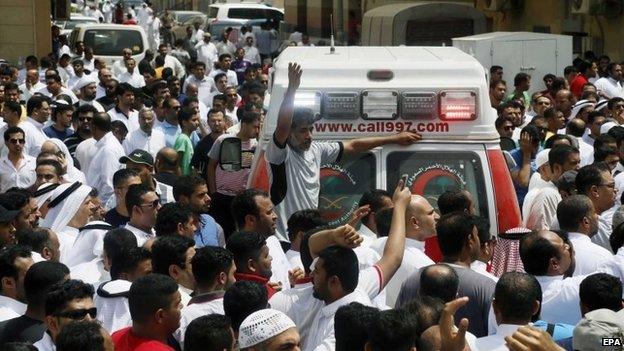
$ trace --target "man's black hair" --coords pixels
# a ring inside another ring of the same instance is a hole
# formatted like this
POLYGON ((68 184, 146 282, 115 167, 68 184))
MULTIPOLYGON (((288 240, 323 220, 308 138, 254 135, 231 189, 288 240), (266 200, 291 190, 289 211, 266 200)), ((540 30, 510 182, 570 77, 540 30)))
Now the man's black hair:
POLYGON ((250 260, 257 261, 259 258, 261 249, 266 245, 266 238, 262 235, 256 232, 238 231, 230 235, 231 236, 227 239, 226 248, 231 252, 238 271, 244 273, 248 272, 247 263, 250 260))
POLYGON ((32 265, 26 273, 24 280, 24 292, 29 305, 36 307, 43 307, 48 293, 54 285, 65 280, 65 277, 70 274, 68 267, 61 263, 50 261, 41 261, 32 265))
POLYGON ((369 334, 369 341, 372 351, 409 351, 416 346, 418 338, 417 333, 418 326, 415 319, 404 311, 405 310, 391 310, 381 311, 377 317, 373 322, 369 334))
POLYGON ((62 328, 55 341, 56 351, 104 351, 105 349, 104 344, 103 327, 96 321, 75 321, 62 328))
POLYGON ((386 190, 380 189, 374 189, 364 192, 359 201, 358 206, 361 207, 366 205, 370 205, 370 213, 361 218, 363 223, 368 221, 370 215, 374 215, 376 213, 381 210, 384 205, 384 198, 388 198, 392 199, 392 195, 386 190))
POLYGON ((496 307, 501 313, 505 323, 512 324, 526 324, 531 321, 533 314, 533 310, 536 301, 541 301, 542 295, 542 289, 536 278, 529 274, 517 272, 507 272, 502 275, 496 285, 494 295, 496 307))
POLYGON ((144 323, 150 320, 159 309, 167 309, 171 306, 174 295, 178 290, 178 286, 176 282, 167 275, 157 274, 149 274, 138 279, 133 282, 128 293, 128 299, 129 311, 133 322, 138 323, 144 323))
POLYGON ((588 195, 590 191, 592 186, 598 186, 603 183, 603 179, 602 174, 606 172, 611 172, 607 164, 601 162, 585 166, 579 169, 575 181, 577 192, 580 194, 588 195))
POLYGON ((73 279, 74 280, 68 280, 57 283, 52 286, 45 297, 45 316, 54 316, 59 313, 60 313, 74 300, 90 298, 93 298, 94 292, 93 286, 82 281, 73 279))
POLYGON ((269 194, 266 192, 261 190, 250 188, 252 189, 247 189, 237 194, 232 201, 231 206, 231 212, 234 219, 239 229, 243 228, 245 224, 245 217, 248 215, 259 216, 259 210, 255 199, 257 196, 262 197, 269 197, 269 194))
MULTIPOLYGON (((19 102, 13 101, 5 101, 3 107, 5 109, 7 109, 14 113, 16 113, 19 115, 21 115, 22 108, 19 102)), ((35 96, 34 96, 30 99, 35 98, 35 96)))
POLYGON ((570 155, 575 153, 579 153, 578 149, 572 146, 566 145, 557 145, 550 150, 548 154, 548 159, 550 167, 553 168, 557 164, 563 166, 567 162, 570 155))
POLYGON ((377 308, 363 305, 357 302, 352 303, 339 307, 334 316, 334 320, 335 338, 336 342, 335 351, 362 351, 368 339, 369 331, 371 329, 373 321, 377 318, 380 312, 377 308))
POLYGON ((448 190, 441 194, 438 199, 438 207, 442 215, 457 211, 464 211, 468 212, 470 208, 471 204, 471 200, 467 194, 465 190, 459 189, 455 189, 453 190, 448 190))
POLYGON ((604 308, 617 312, 622 309, 622 281, 617 277, 604 273, 596 273, 586 277, 580 284, 579 294, 581 303, 583 305, 591 311, 604 308))
POLYGON ((450 257, 459 255, 468 241, 475 225, 475 217, 464 212, 454 212, 441 216, 437 223, 436 228, 440 249, 444 257, 450 257))
POLYGON ((520 241, 520 254, 523 265, 526 272, 534 276, 542 276, 547 275, 550 259, 553 258, 560 259, 561 255, 555 246, 547 239, 541 236, 536 232, 531 232, 523 236, 520 241))
POLYGON ((595 163, 600 162, 604 162, 608 156, 612 156, 614 155, 619 156, 619 152, 618 147, 614 146, 610 144, 605 144, 600 147, 595 149, 594 152, 594 161, 595 163))
POLYGON ((173 193, 175 201, 180 201, 180 197, 183 196, 190 198, 195 191, 198 186, 206 185, 206 181, 200 177, 196 176, 184 176, 178 178, 173 187, 173 193))
POLYGON ((106 255, 111 261, 115 259, 116 256, 122 254, 126 250, 130 248, 138 246, 137 240, 133 233, 127 229, 123 228, 117 228, 108 231, 105 235, 103 241, 103 249, 106 255))
POLYGON ((31 116, 34 111, 34 109, 40 109, 43 105, 44 102, 49 102, 48 97, 36 95, 31 97, 28 101, 26 105, 26 110, 28 115, 31 116))
POLYGON ((196 249, 196 252, 192 259, 192 271, 196 282, 199 287, 209 286, 213 284, 216 278, 223 272, 227 275, 233 263, 233 256, 231 252, 223 248, 215 246, 208 246, 196 249))
POLYGON ((189 205, 176 202, 164 204, 158 212, 154 228, 157 236, 176 235, 178 224, 186 224, 190 218, 194 216, 193 212, 189 205))
POLYGON ((28 229, 24 228, 16 232, 16 237, 19 244, 22 245, 28 246, 34 251, 40 254, 45 247, 50 248, 52 244, 50 234, 50 229, 40 227, 36 227, 38 228, 28 229))
POLYGON ((556 210, 556 214, 559 224, 561 230, 569 232, 577 232, 584 217, 589 217, 594 208, 590 199, 585 195, 573 195, 565 198, 559 203, 556 210))
POLYGON ((126 168, 124 168, 117 171, 113 174, 113 187, 116 188, 121 187, 122 183, 133 177, 139 177, 139 173, 135 170, 126 168))
POLYGON ((0 205, 9 210, 21 210, 24 206, 28 205, 32 197, 32 192, 26 189, 20 188, 10 188, 4 193, 0 195, 0 205))
POLYGON ((459 286, 459 277, 453 268, 443 263, 439 263, 425 267, 421 270, 420 275, 419 296, 429 296, 441 299, 445 303, 449 302, 456 298, 459 286))
POLYGON ((112 129, 112 121, 110 117, 107 113, 96 113, 91 121, 92 125, 103 132, 107 133, 111 131, 112 129))
POLYGON ((225 291, 223 302, 223 306, 225 315, 230 318, 233 330, 237 332, 244 319, 254 312, 267 308, 268 302, 268 297, 266 288, 262 285, 258 283, 249 281, 238 281, 225 291))
POLYGON ((25 138, 25 132, 19 127, 13 126, 15 127, 9 127, 4 133, 4 137, 5 145, 9 140, 11 135, 21 133, 25 138))
POLYGON ((420 335, 431 326, 438 325, 442 312, 445 306, 444 302, 440 298, 424 295, 419 295, 400 308, 408 312, 408 314, 413 316, 417 321, 417 335, 420 335))
POLYGON ((359 268, 357 256, 352 249, 338 246, 330 246, 318 252, 319 263, 322 258, 322 260, 327 279, 336 276, 340 282, 343 290, 348 293, 353 292, 357 286, 359 277, 359 268))
POLYGON ((154 273, 169 275, 169 267, 174 264, 182 269, 186 268, 186 253, 188 249, 195 246, 194 240, 187 237, 176 235, 170 236, 162 236, 157 238, 152 245, 152 269, 154 273))
POLYGON ((293 213, 290 217, 287 222, 287 229, 288 235, 290 240, 293 241, 298 232, 302 232, 305 233, 317 227, 324 226, 327 224, 326 220, 322 218, 320 211, 316 209, 307 209, 305 210, 300 210, 293 213))
POLYGON ((377 234, 380 237, 385 237, 389 236, 394 208, 392 206, 391 208, 387 208, 379 210, 375 215, 377 234))
POLYGON ((611 135, 607 133, 606 134, 602 134, 597 137, 594 141, 594 149, 600 148, 601 147, 606 144, 616 144, 617 146, 617 140, 611 135))
POLYGON ((499 70, 503 70, 503 67, 498 65, 492 65, 490 68, 490 74, 492 74, 499 70))
POLYGON ((120 279, 121 273, 128 273, 132 272, 137 269, 140 263, 150 259, 151 261, 152 255, 150 251, 142 247, 131 247, 122 251, 122 254, 114 256, 111 260, 110 275, 113 280, 120 279))
POLYGON ((13 278, 17 280, 18 276, 18 270, 15 264, 15 260, 18 258, 31 258, 31 248, 23 245, 9 245, 0 250, 0 279, 7 277, 13 278))
POLYGON ((184 336, 184 351, 215 351, 230 350, 234 341, 231 329, 231 320, 226 316, 218 314, 210 314, 194 319, 187 327, 184 336))

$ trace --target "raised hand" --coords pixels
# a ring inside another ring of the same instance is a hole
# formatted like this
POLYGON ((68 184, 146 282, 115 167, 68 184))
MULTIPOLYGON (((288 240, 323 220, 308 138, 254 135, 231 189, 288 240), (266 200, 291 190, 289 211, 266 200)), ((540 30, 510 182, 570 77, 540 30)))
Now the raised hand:
POLYGON ((302 74, 302 69, 300 65, 296 63, 289 63, 288 68, 288 81, 289 79, 288 88, 290 90, 295 90, 299 88, 302 74))

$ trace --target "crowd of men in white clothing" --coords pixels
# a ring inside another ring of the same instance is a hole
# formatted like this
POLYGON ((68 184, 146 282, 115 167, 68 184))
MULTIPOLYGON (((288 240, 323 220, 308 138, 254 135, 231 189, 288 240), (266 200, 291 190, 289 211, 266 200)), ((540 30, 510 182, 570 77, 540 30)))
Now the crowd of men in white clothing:
MULTIPOLYGON (((619 195, 624 185, 624 98, 620 64, 607 64, 606 77, 582 84, 577 102, 578 75, 565 78, 549 77, 548 90, 529 95, 531 76, 519 74, 508 97, 501 67, 492 67, 491 102, 500 114, 496 124, 522 211, 522 226, 493 236, 487 220, 476 216, 471 193, 455 188, 440 194, 435 209, 424 196, 412 194, 402 179, 394 189, 366 191, 348 224, 331 227, 318 210, 320 165, 388 144, 407 146, 422 140, 415 131, 336 142, 317 142, 313 136, 314 113, 293 103, 303 72, 297 63, 289 64, 288 87, 281 102, 276 127, 264 151, 270 182, 267 191, 248 187, 252 160, 268 104, 266 68, 246 60, 246 48, 254 45, 250 35, 234 54, 200 46, 196 57, 183 64, 167 44, 160 44, 156 57, 134 62, 130 48, 109 68, 86 47, 74 57, 62 53, 57 60, 28 57, 25 69, 0 66, 2 97, 0 159, 0 349, 5 350, 253 350, 356 351, 467 350, 604 350, 604 341, 624 342, 623 286, 624 266, 624 212, 619 195), (244 162, 240 170, 220 166, 221 146, 226 138, 239 138, 244 162), (433 242, 437 250, 426 250, 424 241, 433 242), (243 72, 234 68, 246 61, 243 72)), ((583 77, 592 78, 593 63, 577 62, 583 77)))

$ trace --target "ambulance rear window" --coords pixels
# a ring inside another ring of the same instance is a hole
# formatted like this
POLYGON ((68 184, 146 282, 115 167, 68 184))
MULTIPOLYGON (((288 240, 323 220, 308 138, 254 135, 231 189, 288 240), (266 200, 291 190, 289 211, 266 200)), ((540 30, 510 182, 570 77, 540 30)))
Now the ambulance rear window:
POLYGON ((355 210, 357 210, 359 201, 363 193, 376 187, 376 177, 377 169, 375 156, 371 153, 364 154, 351 157, 345 157, 339 162, 322 165, 320 179, 321 186, 319 198, 319 210, 325 219, 333 225, 346 224, 355 210))
POLYGON ((413 194, 423 195, 436 210, 438 210, 437 200, 440 195, 447 190, 464 189, 472 194, 475 209, 478 215, 482 214, 487 218, 488 208, 482 165, 479 156, 473 152, 443 151, 434 152, 406 151, 391 152, 386 158, 387 172, 387 189, 394 189, 398 181, 403 174, 408 174, 407 186, 409 186, 413 194))

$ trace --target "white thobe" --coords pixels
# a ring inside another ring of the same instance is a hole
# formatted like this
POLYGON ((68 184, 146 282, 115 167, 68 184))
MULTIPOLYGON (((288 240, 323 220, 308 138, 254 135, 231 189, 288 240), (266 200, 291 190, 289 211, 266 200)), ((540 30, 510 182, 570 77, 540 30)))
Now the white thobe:
POLYGON ((12 162, 8 159, 8 155, 5 155, 0 158, 0 192, 4 192, 12 187, 29 188, 36 180, 36 159, 29 155, 25 155, 24 154, 17 169, 12 162))
MULTIPOLYGON (((605 262, 599 267, 599 271, 607 273, 619 278, 620 280, 624 281, 624 247, 620 247, 617 252, 616 255, 612 256, 609 260, 605 262)), ((622 296, 624 299, 624 291, 622 296)))
POLYGON ((596 88, 599 92, 603 92, 609 99, 616 97, 624 98, 624 91, 622 86, 620 82, 610 77, 604 77, 599 79, 595 83, 596 88))
POLYGON ((584 234, 575 232, 569 232, 568 235, 569 239, 573 245, 575 254, 575 265, 574 276, 585 275, 595 273, 599 267, 608 261, 613 256, 611 252, 596 244, 591 241, 590 237, 584 234))
POLYGON ((505 337, 514 334, 521 325, 502 324, 498 325, 495 334, 475 339, 475 348, 470 348, 474 351, 507 351, 508 349, 506 345, 505 337))
POLYGON ((164 133, 159 129, 152 129, 151 135, 149 135, 139 128, 128 134, 124 140, 123 145, 126 155, 129 155, 133 150, 140 149, 149 152, 155 159, 157 154, 162 148, 166 147, 165 138, 164 133))
POLYGON ((135 237, 136 237, 137 243, 139 247, 143 246, 147 241, 153 238, 155 238, 155 233, 153 229, 149 233, 142 230, 134 226, 128 222, 125 226, 124 228, 132 232, 135 237))
MULTIPOLYGON (((423 242, 408 238, 406 238, 403 259, 401 265, 392 278, 388 283, 386 287, 386 301, 388 306, 395 306, 402 285, 415 271, 435 263, 424 252, 425 243, 423 242)), ((387 237, 381 237, 374 242, 371 246, 380 256, 383 256, 383 252, 387 241, 387 237)))
POLYGON ((96 140, 93 138, 89 138, 84 140, 77 145, 74 155, 78 161, 81 167, 81 171, 86 175, 88 171, 90 163, 97 150, 96 146, 95 148, 96 140))
POLYGON ((541 319, 553 323, 562 323, 576 325, 581 319, 579 296, 579 285, 586 276, 576 276, 564 279, 561 275, 558 276, 535 276, 542 289, 542 302, 541 319))
POLYGON ((30 89, 27 88, 25 83, 20 85, 19 88, 21 92, 20 99, 21 100, 27 102, 34 94, 35 93, 47 86, 43 83, 38 81, 36 84, 32 85, 30 89))
POLYGON ((524 227, 534 230, 547 230, 551 229, 551 224, 556 217, 556 210, 561 198, 557 188, 552 182, 548 182, 533 199, 533 202, 530 208, 527 208, 523 215, 523 223, 524 227))
POLYGON ((599 215, 598 228, 598 233, 592 237, 591 241, 612 253, 612 249, 610 243, 610 237, 613 230, 612 226, 612 222, 613 216, 615 212, 619 207, 617 203, 609 209, 605 211, 599 215))
POLYGON ((127 83, 134 87, 135 88, 140 88, 145 87, 146 83, 143 76, 139 74, 138 70, 136 70, 131 74, 126 71, 119 76, 118 79, 120 83, 127 83))
POLYGON ((244 60, 248 61, 253 64, 260 64, 261 60, 259 52, 257 48, 253 46, 245 46, 244 49, 245 51, 244 60))
POLYGON ((195 47, 197 51, 197 61, 205 63, 206 67, 206 72, 210 72, 214 65, 214 63, 218 61, 218 55, 216 47, 212 42, 206 43, 202 40, 203 41, 197 43, 195 47))
POLYGON ((95 143, 95 153, 90 163, 86 174, 87 184, 99 190, 99 196, 103 203, 107 202, 109 198, 113 195, 114 191, 112 180, 114 173, 122 167, 118 160, 125 155, 123 148, 112 132, 108 132, 104 137, 95 143))
POLYGON ((42 339, 33 344, 34 347, 36 347, 38 351, 55 351, 56 349, 55 345, 51 337, 46 330, 43 335, 42 339))
POLYGON ((0 295, 0 322, 10 319, 19 317, 25 313, 27 305, 23 303, 11 298, 6 296, 0 295))
POLYGON ((270 279, 271 282, 282 282, 282 290, 287 290, 290 288, 289 275, 288 273, 291 268, 290 264, 282 248, 278 238, 274 235, 270 235, 266 240, 266 244, 269 250, 269 254, 272 256, 272 261, 271 265, 272 275, 270 279))
POLYGON ((186 73, 186 72, 183 65, 182 65, 178 59, 168 54, 165 58, 165 62, 164 67, 166 67, 171 68, 174 72, 174 73, 179 79, 183 79, 186 73))
MULTIPOLYGON (((223 292, 217 293, 203 294, 211 298, 207 301, 195 303, 191 303, 182 309, 179 328, 174 332, 174 336, 179 343, 183 346, 185 332, 189 324, 194 320, 200 317, 212 314, 224 314, 223 301, 223 292)), ((195 295, 192 300, 198 298, 202 298, 202 295, 195 295)))
POLYGON ((128 133, 140 128, 138 120, 138 115, 139 115, 138 111, 134 110, 130 110, 128 116, 117 107, 119 106, 115 106, 115 107, 108 111, 107 112, 111 118, 111 121, 115 121, 118 120, 123 122, 128 130, 128 133))
POLYGON ((28 117, 25 121, 18 123, 18 127, 24 130, 26 142, 24 151, 25 150, 30 156, 37 157, 41 151, 41 147, 45 141, 49 140, 49 137, 43 132, 44 124, 37 121, 30 117, 28 117))

